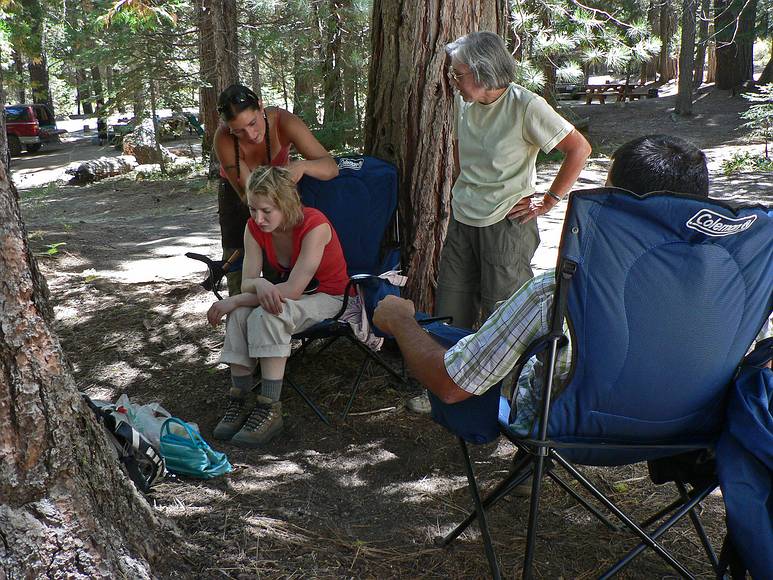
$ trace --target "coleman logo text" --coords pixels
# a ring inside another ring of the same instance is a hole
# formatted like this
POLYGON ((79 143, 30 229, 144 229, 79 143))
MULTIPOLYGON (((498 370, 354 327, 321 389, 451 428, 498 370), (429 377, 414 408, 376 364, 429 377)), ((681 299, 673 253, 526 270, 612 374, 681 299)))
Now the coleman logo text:
POLYGON ((742 218, 730 218, 706 209, 702 209, 686 222, 686 226, 709 236, 720 237, 736 234, 749 229, 756 219, 757 215, 753 215, 742 218))

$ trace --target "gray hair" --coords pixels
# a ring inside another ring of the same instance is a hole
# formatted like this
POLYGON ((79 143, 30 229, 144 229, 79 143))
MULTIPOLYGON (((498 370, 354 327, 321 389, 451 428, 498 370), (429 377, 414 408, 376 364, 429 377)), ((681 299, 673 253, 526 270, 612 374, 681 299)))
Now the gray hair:
POLYGON ((505 88, 515 77, 516 65, 503 40, 500 36, 492 32, 483 31, 467 34, 446 45, 445 50, 450 57, 458 60, 470 67, 477 85, 490 90, 505 88))

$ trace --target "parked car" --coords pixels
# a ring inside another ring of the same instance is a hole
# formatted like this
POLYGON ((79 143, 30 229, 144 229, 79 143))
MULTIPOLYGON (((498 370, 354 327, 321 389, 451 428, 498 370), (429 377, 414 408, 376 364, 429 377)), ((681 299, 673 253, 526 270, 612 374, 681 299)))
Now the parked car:
POLYGON ((38 151, 44 143, 60 143, 60 135, 67 131, 57 128, 55 117, 51 108, 44 104, 19 104, 17 105, 5 106, 6 130, 9 151, 12 156, 21 155, 23 146, 29 152, 38 151))

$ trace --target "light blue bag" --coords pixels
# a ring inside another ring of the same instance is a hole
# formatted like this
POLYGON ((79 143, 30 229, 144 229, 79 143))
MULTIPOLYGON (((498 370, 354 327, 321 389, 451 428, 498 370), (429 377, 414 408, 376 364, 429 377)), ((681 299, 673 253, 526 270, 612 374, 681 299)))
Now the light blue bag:
POLYGON ((198 478, 209 479, 232 471, 232 467, 224 453, 213 450, 195 429, 179 418, 171 417, 165 421, 161 428, 160 445, 160 452, 166 462, 167 470, 173 473, 198 478), (173 431, 172 430, 172 426, 178 426, 173 431))

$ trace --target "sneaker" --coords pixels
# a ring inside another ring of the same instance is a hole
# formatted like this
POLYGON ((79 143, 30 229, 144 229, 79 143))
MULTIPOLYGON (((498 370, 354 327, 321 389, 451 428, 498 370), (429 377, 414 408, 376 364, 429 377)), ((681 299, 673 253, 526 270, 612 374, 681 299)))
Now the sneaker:
POLYGON ((283 421, 280 401, 275 402, 266 397, 258 396, 256 405, 239 432, 231 438, 231 443, 244 447, 259 447, 266 444, 280 433, 283 428, 283 421))
POLYGON ((421 414, 430 414, 432 409, 427 393, 423 391, 423 393, 414 397, 410 399, 406 402, 406 406, 410 411, 421 414))
POLYGON ((229 404, 223 417, 213 431, 213 438, 220 440, 230 440, 243 426, 252 412, 255 406, 257 394, 252 390, 245 394, 233 388, 230 390, 229 404))

